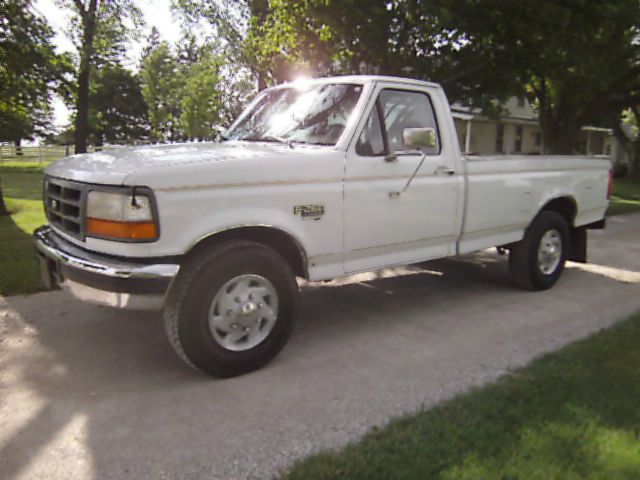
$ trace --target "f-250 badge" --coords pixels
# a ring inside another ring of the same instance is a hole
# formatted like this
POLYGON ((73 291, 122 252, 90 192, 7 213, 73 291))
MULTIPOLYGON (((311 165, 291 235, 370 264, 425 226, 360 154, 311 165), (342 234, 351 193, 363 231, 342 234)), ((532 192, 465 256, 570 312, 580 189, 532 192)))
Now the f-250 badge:
POLYGON ((321 219, 319 218, 324 214, 325 210, 323 205, 301 205, 294 207, 294 215, 299 215, 303 218, 321 219))

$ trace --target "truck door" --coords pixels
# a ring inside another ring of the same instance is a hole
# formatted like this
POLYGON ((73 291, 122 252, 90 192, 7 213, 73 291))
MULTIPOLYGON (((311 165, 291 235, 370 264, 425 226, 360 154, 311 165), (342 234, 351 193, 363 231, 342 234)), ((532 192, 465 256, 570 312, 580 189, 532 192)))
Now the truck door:
POLYGON ((459 172, 455 171, 454 149, 443 145, 432 98, 426 88, 378 84, 360 123, 347 152, 344 191, 345 272, 356 272, 384 266, 414 262, 454 254, 457 234, 457 209, 459 172), (436 129, 436 147, 415 151, 403 144, 403 129, 416 127, 430 127, 436 129), (405 191, 405 186, 415 172, 414 177, 405 191), (419 170, 423 152, 426 156, 419 170))

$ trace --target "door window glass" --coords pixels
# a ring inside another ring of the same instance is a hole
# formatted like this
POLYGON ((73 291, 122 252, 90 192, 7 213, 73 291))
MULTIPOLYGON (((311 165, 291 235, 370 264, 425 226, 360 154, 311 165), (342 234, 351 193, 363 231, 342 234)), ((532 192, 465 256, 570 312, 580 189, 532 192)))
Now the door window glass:
POLYGON ((356 152, 362 156, 380 156, 385 154, 383 135, 377 108, 374 106, 356 145, 356 152))
MULTIPOLYGON (((438 140, 437 130, 437 125, 434 113, 429 97, 425 93, 398 90, 388 89, 381 92, 378 99, 384 118, 384 123, 388 141, 389 151, 396 152, 415 149, 404 145, 402 133, 405 128, 433 128, 436 132, 436 137, 438 140)), ((440 149, 438 141, 435 148, 423 149, 427 154, 438 154, 440 149)))

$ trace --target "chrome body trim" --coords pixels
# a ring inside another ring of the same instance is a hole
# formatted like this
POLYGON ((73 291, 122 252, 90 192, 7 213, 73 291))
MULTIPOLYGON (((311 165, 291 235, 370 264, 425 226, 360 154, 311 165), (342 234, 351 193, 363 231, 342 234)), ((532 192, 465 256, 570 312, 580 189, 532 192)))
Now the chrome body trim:
POLYGON ((44 226, 37 229, 34 233, 34 241, 37 250, 50 259, 75 269, 108 277, 124 279, 170 279, 176 276, 180 268, 179 264, 153 264, 147 265, 124 261, 114 261, 100 255, 93 255, 87 252, 83 252, 78 248, 71 247, 69 252, 59 249, 52 241, 50 237, 52 231, 49 226, 44 226))

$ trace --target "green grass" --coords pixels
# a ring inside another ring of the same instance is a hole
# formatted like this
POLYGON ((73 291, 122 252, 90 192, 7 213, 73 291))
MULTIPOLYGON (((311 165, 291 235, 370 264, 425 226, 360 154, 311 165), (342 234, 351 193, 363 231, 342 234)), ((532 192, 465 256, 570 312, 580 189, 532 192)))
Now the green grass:
POLYGON ((477 389, 415 415, 393 420, 385 428, 373 430, 360 441, 337 452, 320 453, 298 463, 282 476, 286 479, 471 479, 613 479, 640 479, 640 331, 640 313, 633 318, 536 361, 530 366, 507 376, 489 386, 477 389))
POLYGON ((24 166, 8 167, 4 166, 0 171, 0 176, 6 203, 11 215, 7 217, 0 217, 0 295, 22 294, 33 293, 43 289, 39 276, 31 234, 35 228, 46 223, 41 198, 42 166, 24 166))
POLYGON ((609 208, 606 215, 612 215, 628 213, 636 211, 640 211, 640 181, 634 181, 626 179, 614 179, 614 188, 609 208))
POLYGON ((34 161, 4 161, 0 167, 0 171, 4 170, 13 171, 17 169, 21 170, 34 171, 41 171, 49 164, 58 159, 53 157, 53 159, 45 161, 41 163, 34 161))

